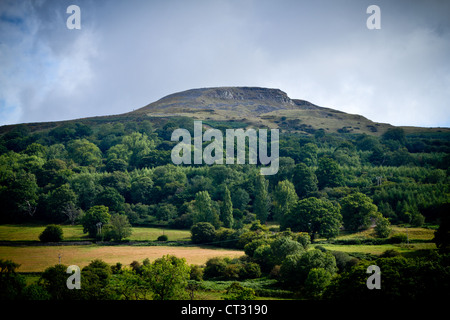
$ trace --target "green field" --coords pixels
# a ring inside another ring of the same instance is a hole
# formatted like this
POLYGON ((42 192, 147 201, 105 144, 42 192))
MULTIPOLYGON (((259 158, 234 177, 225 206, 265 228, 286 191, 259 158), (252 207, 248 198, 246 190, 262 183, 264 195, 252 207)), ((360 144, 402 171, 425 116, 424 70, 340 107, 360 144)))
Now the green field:
MULTIPOLYGON (((27 224, 13 225, 15 224, 9 224, 5 225, 0 225, 0 241, 39 241, 39 234, 45 229, 45 225, 27 224)), ((167 235, 170 241, 185 240, 190 240, 190 230, 183 230, 167 229, 147 227, 132 227, 132 235, 127 240, 146 241, 154 241, 162 234, 167 235)), ((64 236, 64 240, 69 241, 78 241, 89 240, 88 235, 83 233, 83 227, 80 225, 61 225, 64 236)))

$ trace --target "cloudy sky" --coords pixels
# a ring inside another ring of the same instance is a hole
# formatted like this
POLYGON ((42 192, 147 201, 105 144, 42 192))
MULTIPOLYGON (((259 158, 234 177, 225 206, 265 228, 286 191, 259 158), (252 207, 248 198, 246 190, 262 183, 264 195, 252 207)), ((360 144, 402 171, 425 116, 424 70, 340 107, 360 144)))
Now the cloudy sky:
POLYGON ((139 108, 172 93, 194 88, 222 86, 253 86, 278 88, 286 92, 291 98, 304 99, 318 105, 363 115, 371 120, 399 125, 430 126, 450 126, 450 1, 406 1, 350 0, 322 1, 248 0, 168 0, 162 1, 0 0, 0 125, 29 122, 53 121, 103 115, 119 114, 139 108), (381 30, 369 30, 365 24, 370 15, 365 11, 373 3, 381 8, 381 30), (81 30, 68 29, 65 22, 71 15, 65 12, 72 3, 81 8, 81 30))

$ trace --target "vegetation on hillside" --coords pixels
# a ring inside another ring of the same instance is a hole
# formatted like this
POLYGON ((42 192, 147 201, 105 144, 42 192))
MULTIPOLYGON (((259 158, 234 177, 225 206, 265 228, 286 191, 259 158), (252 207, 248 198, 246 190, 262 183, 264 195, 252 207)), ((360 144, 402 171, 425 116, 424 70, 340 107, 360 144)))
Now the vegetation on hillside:
MULTIPOLYGON (((378 293, 364 292, 359 298, 394 298, 399 297, 422 298, 449 283, 448 258, 448 215, 450 203, 450 142, 446 133, 406 135, 402 129, 391 129, 380 137, 366 135, 328 134, 321 130, 314 130, 309 134, 283 132, 280 136, 280 168, 275 176, 261 176, 257 165, 172 165, 170 155, 175 142, 169 140, 175 128, 186 128, 192 132, 193 124, 189 118, 156 119, 127 121, 69 122, 50 128, 19 125, 4 132, 0 137, 0 223, 78 224, 89 237, 99 240, 122 240, 129 237, 133 226, 166 226, 171 228, 192 230, 192 242, 223 247, 244 249, 246 256, 241 259, 218 259, 208 262, 196 276, 184 260, 173 257, 164 257, 152 263, 147 262, 141 267, 113 268, 99 260, 82 271, 86 273, 82 299, 120 298, 129 299, 153 298, 158 299, 184 298, 186 289, 203 282, 193 283, 190 278, 226 281, 245 280, 270 276, 277 284, 271 293, 301 292, 301 298, 347 298, 365 286, 367 257, 354 257, 325 249, 311 248, 326 239, 331 242, 342 232, 359 232, 375 227, 375 238, 368 239, 375 244, 402 242, 391 233, 392 225, 419 226, 439 226, 435 241, 439 251, 416 259, 405 257, 379 257, 371 262, 383 266, 385 281, 400 281, 396 286, 378 293), (402 282, 396 277, 400 273, 407 275, 409 282, 402 282), (163 286, 165 280, 170 284, 171 290, 163 286)), ((9 297, 77 298, 66 292, 58 292, 53 281, 62 281, 63 265, 43 272, 38 288, 26 286, 16 271, 18 264, 2 259, 0 267, 4 270, 0 284, 9 290, 20 288, 9 297)), ((231 283, 226 297, 254 297, 254 293, 231 283)), ((47 238, 47 231, 41 241, 54 241, 59 236, 47 238)), ((233 128, 223 121, 220 129, 233 128)))

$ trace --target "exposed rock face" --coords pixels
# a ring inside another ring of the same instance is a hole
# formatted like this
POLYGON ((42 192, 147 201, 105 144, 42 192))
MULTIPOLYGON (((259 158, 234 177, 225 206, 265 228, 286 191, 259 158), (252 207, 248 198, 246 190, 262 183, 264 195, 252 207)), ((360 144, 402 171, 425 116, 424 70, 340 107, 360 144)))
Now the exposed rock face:
POLYGON ((278 89, 273 89, 254 87, 235 87, 233 88, 223 87, 221 88, 215 88, 211 89, 206 92, 205 96, 215 99, 234 100, 258 100, 268 102, 273 102, 277 103, 284 104, 294 105, 294 102, 288 97, 286 93, 278 89))

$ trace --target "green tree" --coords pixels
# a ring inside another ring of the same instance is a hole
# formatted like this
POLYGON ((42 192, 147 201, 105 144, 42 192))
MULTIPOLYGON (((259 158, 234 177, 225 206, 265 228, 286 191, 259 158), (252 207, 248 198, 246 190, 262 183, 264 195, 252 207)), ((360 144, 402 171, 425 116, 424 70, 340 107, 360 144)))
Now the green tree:
POLYGON ((223 200, 223 204, 220 216, 220 220, 222 221, 224 227, 227 228, 231 228, 233 224, 233 205, 231 199, 231 195, 229 190, 227 186, 225 186, 224 196, 223 200))
POLYGON ((214 205, 208 192, 206 191, 200 191, 195 195, 194 210, 194 214, 193 219, 194 223, 201 222, 208 222, 212 224, 215 228, 219 227, 220 222, 219 217, 219 213, 218 215, 217 209, 214 205))
POLYGON ((22 170, 16 171, 4 170, 0 166, 0 203, 2 204, 2 208, 0 211, 0 220, 3 222, 15 222, 23 220, 26 217, 32 217, 34 214, 36 209, 38 197, 38 184, 37 186, 35 175, 31 173, 28 173, 22 170))
POLYGON ((132 234, 132 229, 127 216, 122 214, 115 213, 111 215, 109 222, 105 225, 104 230, 106 239, 112 239, 116 241, 120 241, 125 238, 132 234))
POLYGON ((110 293, 108 289, 109 281, 111 277, 111 268, 108 264, 103 261, 99 259, 95 259, 86 266, 81 270, 81 292, 83 299, 94 300, 108 300, 111 298, 110 293))
POLYGON ((144 266, 143 276, 150 288, 153 294, 153 299, 158 300, 168 300, 181 299, 185 298, 187 293, 185 289, 187 286, 190 275, 190 269, 184 258, 179 258, 170 255, 166 255, 161 258, 157 259, 149 266, 144 266))
POLYGON ((20 265, 16 263, 11 260, 0 259, 0 301, 9 300, 14 300, 22 298, 24 289, 26 285, 24 277, 15 272, 20 265))
POLYGON ((324 200, 313 197, 310 197, 305 199, 299 200, 296 204, 284 218, 280 224, 281 229, 285 229, 289 227, 293 231, 308 232, 311 236, 311 240, 313 240, 315 235, 318 234, 329 239, 337 236, 341 225, 342 216, 341 215, 339 206, 335 205, 330 201, 325 199, 324 200))
POLYGON ((48 267, 41 275, 39 280, 39 284, 48 292, 53 300, 65 300, 76 299, 79 295, 78 290, 72 290, 68 289, 66 284, 68 276, 66 272, 68 267, 65 265, 59 264, 54 266, 48 267))
POLYGON ((299 163, 294 167, 293 172, 293 183, 298 196, 302 198, 309 196, 314 192, 318 190, 318 182, 317 177, 313 170, 308 167, 303 163, 299 163))
POLYGON ((263 175, 259 175, 256 177, 255 188, 255 197, 253 206, 253 210, 256 215, 257 219, 264 223, 265 223, 269 215, 270 209, 270 200, 268 190, 268 182, 263 175))
POLYGON ((307 277, 305 281, 305 290, 308 296, 314 299, 320 298, 321 295, 325 289, 331 281, 331 274, 326 270, 322 268, 312 268, 309 272, 307 277))
POLYGON ((450 252, 450 216, 447 212, 443 212, 440 217, 440 221, 439 228, 435 231, 433 240, 436 244, 437 247, 441 253, 446 253, 450 252))
POLYGON ((296 203, 298 199, 295 189, 294 185, 289 180, 279 181, 273 193, 273 211, 275 220, 281 221, 283 218, 291 209, 296 203))
POLYGON ((106 187, 105 189, 98 194, 95 203, 97 205, 102 205, 107 207, 112 211, 117 212, 121 212, 124 210, 125 202, 125 198, 114 188, 110 187, 106 187))
POLYGON ((101 164, 102 158, 102 153, 100 149, 94 144, 85 139, 79 139, 71 141, 68 145, 68 149, 69 157, 78 164, 82 166, 93 166, 95 167, 101 164))
POLYGON ((108 207, 101 205, 97 205, 99 206, 94 206, 89 209, 82 218, 81 222, 83 226, 83 232, 89 234, 89 236, 93 238, 97 236, 98 230, 98 223, 102 226, 106 225, 111 217, 109 213, 108 207))
POLYGON ((178 216, 177 207, 170 203, 162 203, 157 205, 156 211, 156 215, 159 220, 164 221, 168 221, 177 217, 178 216))
POLYGON ((345 197, 341 201, 341 211, 343 219, 344 227, 348 230, 355 231, 360 229, 366 229, 370 226, 372 218, 376 218, 378 209, 376 205, 372 203, 372 199, 364 194, 357 192, 345 197))
POLYGON ((214 226, 210 223, 206 222, 199 222, 195 224, 194 224, 191 229, 191 239, 193 243, 206 243, 213 242, 215 238, 215 230, 214 226))
POLYGON ((333 275, 337 270, 335 257, 329 252, 323 252, 320 250, 314 249, 301 254, 295 254, 287 256, 280 269, 280 281, 288 287, 297 288, 304 285, 310 271, 315 268, 321 268, 333 275))
POLYGON ((391 232, 390 224, 389 219, 388 219, 384 217, 380 214, 378 214, 375 221, 376 225, 374 229, 375 231, 376 236, 380 238, 387 238, 391 232))
POLYGON ((335 187, 343 185, 343 174, 336 161, 328 157, 321 157, 318 162, 318 167, 316 171, 316 175, 318 180, 318 186, 320 190, 326 187, 335 187))
POLYGON ((132 201, 135 203, 151 204, 153 196, 153 187, 154 183, 151 177, 147 175, 143 175, 136 178, 131 184, 131 188, 130 192, 132 201))

